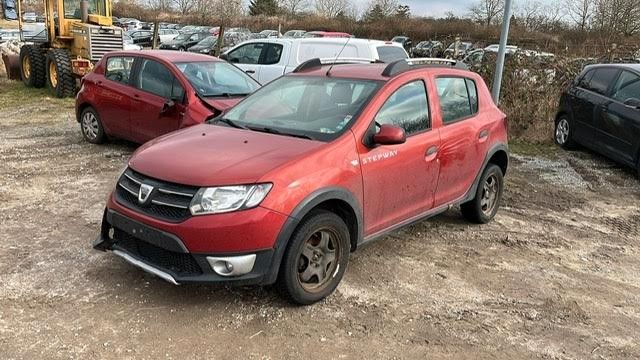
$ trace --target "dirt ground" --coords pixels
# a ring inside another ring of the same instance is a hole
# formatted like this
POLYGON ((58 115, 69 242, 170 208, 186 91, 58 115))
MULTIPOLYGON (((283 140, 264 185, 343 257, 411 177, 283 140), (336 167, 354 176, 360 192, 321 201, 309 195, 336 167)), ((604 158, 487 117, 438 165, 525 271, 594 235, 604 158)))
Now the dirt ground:
POLYGON ((173 286, 130 265, 115 256, 91 250, 90 242, 96 237, 106 197, 135 146, 119 142, 96 146, 83 141, 73 114, 72 100, 51 99, 43 91, 25 90, 22 85, 0 81, 0 359, 125 358, 292 359, 393 359, 522 359, 640 359, 640 182, 631 171, 585 151, 566 152, 550 147, 515 146, 503 204, 494 222, 485 226, 469 225, 456 209, 389 236, 354 253, 343 282, 328 300, 309 307, 290 306, 271 288, 229 288, 214 286, 173 286))

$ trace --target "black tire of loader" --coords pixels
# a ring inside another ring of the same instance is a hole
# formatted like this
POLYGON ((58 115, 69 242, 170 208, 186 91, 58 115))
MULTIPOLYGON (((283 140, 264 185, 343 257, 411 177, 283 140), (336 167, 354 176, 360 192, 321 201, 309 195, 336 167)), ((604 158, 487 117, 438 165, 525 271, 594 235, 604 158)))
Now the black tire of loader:
POLYGON ((32 45, 25 45, 21 47, 19 57, 21 78, 24 84, 29 87, 41 88, 45 86, 46 80, 46 59, 44 51, 39 47, 32 45), (30 75, 27 77, 24 72, 23 65, 25 56, 27 57, 30 65, 30 75))
POLYGON ((57 98, 71 97, 75 96, 76 84, 75 79, 73 75, 71 61, 69 52, 65 49, 53 49, 47 52, 47 82, 49 87, 57 98), (55 63, 57 74, 57 85, 54 87, 50 80, 49 70, 51 62, 55 63))

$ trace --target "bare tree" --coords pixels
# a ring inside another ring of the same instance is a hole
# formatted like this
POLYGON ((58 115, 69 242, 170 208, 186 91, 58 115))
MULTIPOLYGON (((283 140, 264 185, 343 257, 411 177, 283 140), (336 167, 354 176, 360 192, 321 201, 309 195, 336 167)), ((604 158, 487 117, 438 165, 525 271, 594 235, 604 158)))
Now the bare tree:
POLYGON ((589 27, 594 11, 595 5, 596 5, 594 0, 565 0, 564 5, 566 12, 569 17, 575 24, 580 30, 584 31, 589 27))
POLYGON ((640 33, 640 2, 637 0, 596 0, 594 9, 593 18, 594 27, 600 32, 608 34, 617 34, 627 36, 631 36, 640 33))
POLYGON ((369 12, 375 7, 379 7, 379 8, 384 16, 390 16, 394 14, 398 8, 399 3, 398 0, 370 0, 368 7, 367 12, 369 12))
POLYGON ((146 1, 148 8, 160 12, 167 12, 171 10, 171 6, 172 0, 148 0, 146 1))
POLYGON ((279 0, 279 6, 283 9, 288 13, 291 14, 295 14, 302 11, 306 10, 309 6, 310 4, 310 0, 279 0))
POLYGON ((474 20, 487 26, 493 24, 497 20, 504 10, 504 0, 480 0, 470 8, 471 16, 474 20))
POLYGON ((348 0, 316 0, 315 4, 316 10, 320 16, 324 16, 330 18, 335 17, 342 13, 346 11, 348 7, 348 0))
POLYGON ((173 0, 173 2, 177 10, 183 15, 185 15, 189 13, 193 9, 195 4, 195 0, 173 0))

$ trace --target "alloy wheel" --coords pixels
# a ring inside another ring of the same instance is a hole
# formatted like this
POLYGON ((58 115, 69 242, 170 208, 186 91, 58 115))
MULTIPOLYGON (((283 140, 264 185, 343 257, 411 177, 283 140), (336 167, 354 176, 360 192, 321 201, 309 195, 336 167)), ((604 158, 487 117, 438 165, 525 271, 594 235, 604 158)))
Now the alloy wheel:
POLYGON ((488 176, 483 185, 482 197, 480 203, 482 212, 489 217, 493 212, 498 202, 499 186, 499 180, 495 174, 490 174, 492 175, 488 176))
POLYGON ((563 119, 560 119, 556 128, 556 140, 558 144, 562 145, 566 143, 569 137, 569 124, 567 119, 565 118, 561 118, 563 119))
POLYGON ((298 280, 303 288, 309 292, 318 292, 323 290, 339 270, 340 254, 340 245, 337 234, 329 229, 321 229, 311 234, 305 241, 302 246, 298 260, 297 271, 298 269, 298 280))
POLYGON ((88 139, 93 140, 97 138, 99 130, 99 126, 98 121, 95 115, 90 112, 86 112, 82 118, 82 128, 85 135, 88 139))

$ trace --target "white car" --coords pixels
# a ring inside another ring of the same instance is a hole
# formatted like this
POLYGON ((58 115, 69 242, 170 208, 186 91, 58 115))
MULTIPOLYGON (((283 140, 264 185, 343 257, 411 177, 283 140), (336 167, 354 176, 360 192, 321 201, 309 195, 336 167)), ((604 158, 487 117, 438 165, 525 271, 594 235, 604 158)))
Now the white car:
POLYGON ((226 51, 221 57, 239 67, 259 82, 265 84, 293 70, 305 61, 315 58, 326 59, 340 58, 361 59, 375 61, 390 62, 410 57, 403 47, 397 43, 374 40, 350 38, 278 38, 276 39, 257 39, 246 41, 226 51))
POLYGON ((172 40, 180 34, 177 30, 173 29, 168 29, 164 28, 162 29, 158 29, 158 34, 160 42, 160 43, 164 43, 172 40))
MULTIPOLYGON (((484 48, 485 51, 494 52, 499 52, 499 44, 493 44, 484 48)), ((510 54, 512 54, 519 50, 518 46, 508 45, 506 47, 506 52, 510 54)))

